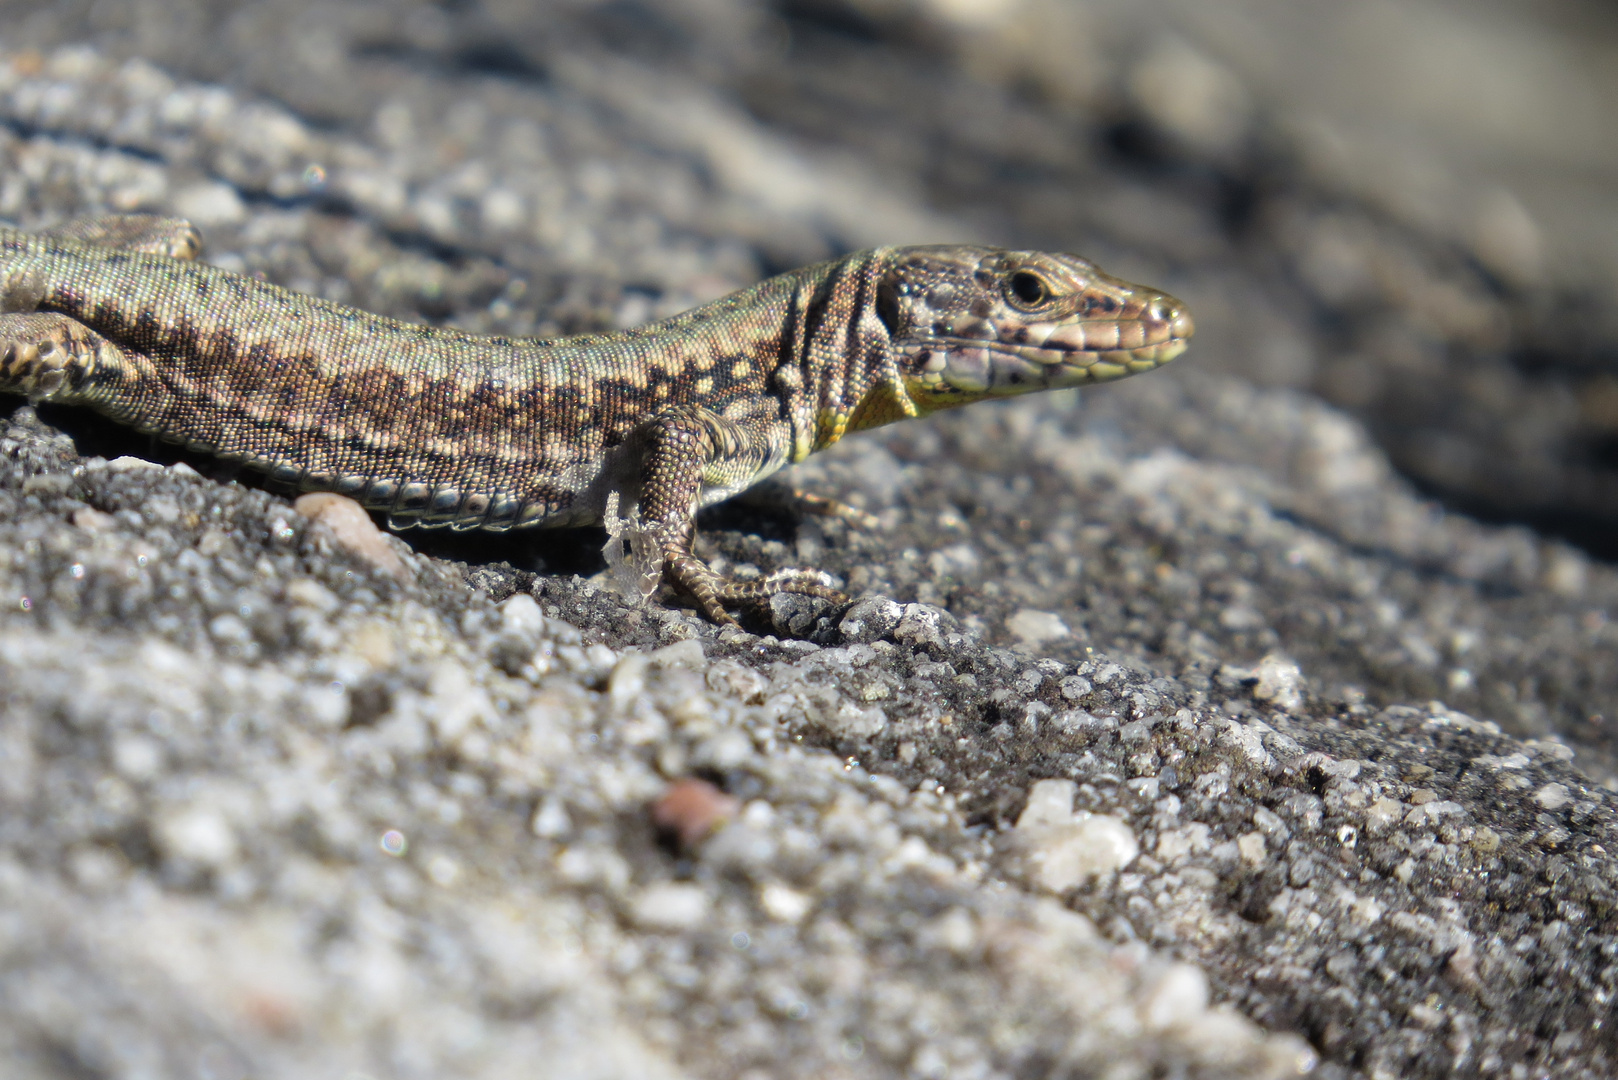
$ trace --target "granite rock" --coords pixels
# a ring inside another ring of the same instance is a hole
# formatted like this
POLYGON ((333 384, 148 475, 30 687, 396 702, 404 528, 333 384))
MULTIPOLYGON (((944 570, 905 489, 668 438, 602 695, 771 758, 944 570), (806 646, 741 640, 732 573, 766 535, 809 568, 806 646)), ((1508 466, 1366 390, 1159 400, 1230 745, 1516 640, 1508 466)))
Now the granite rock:
POLYGON ((1523 341, 1580 355, 1544 314, 1605 286, 1529 265, 1535 234, 1498 198, 1483 228, 1418 212, 1382 180, 1322 165, 1215 27, 1166 4, 1181 40, 1139 33, 1142 5, 875 3, 443 6, 274 3, 61 5, 46 18, 12 4, 0 63, 0 214, 31 224, 108 208, 183 211, 203 221, 215 262, 387 313, 515 334, 634 324, 848 245, 975 235, 1084 250, 1193 299, 1207 335, 1178 367, 1095 394, 988 405, 847 440, 791 478, 868 510, 875 529, 726 505, 704 515, 700 553, 729 573, 821 566, 860 598, 845 611, 791 600, 720 631, 678 606, 626 601, 602 570, 599 532, 481 540, 334 533, 252 478, 69 411, 7 402, 0 463, 0 1048, 19 1077, 421 1077, 1608 1076, 1612 1067, 1615 650, 1618 570, 1534 526, 1608 521, 1600 497, 1599 408, 1565 424, 1548 404, 1604 384, 1600 365, 1520 367, 1523 341), (1483 504, 1516 523, 1483 524, 1454 510, 1483 504), (1488 476, 1453 463, 1511 459, 1488 476))

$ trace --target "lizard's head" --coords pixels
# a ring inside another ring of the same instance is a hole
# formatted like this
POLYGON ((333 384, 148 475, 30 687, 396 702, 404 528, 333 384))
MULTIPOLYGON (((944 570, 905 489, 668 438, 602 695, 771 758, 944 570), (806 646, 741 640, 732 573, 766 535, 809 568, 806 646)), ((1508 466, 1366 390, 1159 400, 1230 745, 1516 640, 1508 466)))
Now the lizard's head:
POLYGON ((921 414, 992 397, 1085 385, 1147 371, 1182 354, 1194 327, 1184 304, 1167 294, 1113 278, 1078 256, 963 246, 897 248, 878 288, 878 314, 891 336, 906 390, 921 414))

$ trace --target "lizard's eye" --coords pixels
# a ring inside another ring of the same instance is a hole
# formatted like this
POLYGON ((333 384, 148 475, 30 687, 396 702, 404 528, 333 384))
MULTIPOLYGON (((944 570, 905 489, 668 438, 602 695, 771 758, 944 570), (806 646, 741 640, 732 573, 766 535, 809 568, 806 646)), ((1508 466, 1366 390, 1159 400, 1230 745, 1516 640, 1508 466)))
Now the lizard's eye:
POLYGON ((1036 273, 1029 271, 1019 271, 1011 275, 1007 283, 1008 298, 1019 307, 1030 309, 1039 307, 1050 298, 1050 290, 1045 280, 1036 273))

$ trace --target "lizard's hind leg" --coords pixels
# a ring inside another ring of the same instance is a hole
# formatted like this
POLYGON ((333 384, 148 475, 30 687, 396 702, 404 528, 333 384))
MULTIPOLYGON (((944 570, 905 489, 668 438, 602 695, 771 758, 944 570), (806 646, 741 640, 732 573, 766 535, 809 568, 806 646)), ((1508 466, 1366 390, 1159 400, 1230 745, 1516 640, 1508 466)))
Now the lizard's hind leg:
MULTIPOLYGON (((139 357, 115 345, 91 329, 63 314, 47 312, 0 314, 0 391, 26 396, 32 403, 46 400, 69 404, 92 404, 113 415, 103 404, 102 399, 112 400, 107 391, 132 380, 139 357)), ((126 421, 132 418, 114 415, 126 421)))
POLYGON ((201 254, 203 243, 199 231, 185 219, 148 214, 118 214, 74 219, 37 232, 40 237, 65 239, 93 246, 164 256, 184 260, 193 260, 201 254))

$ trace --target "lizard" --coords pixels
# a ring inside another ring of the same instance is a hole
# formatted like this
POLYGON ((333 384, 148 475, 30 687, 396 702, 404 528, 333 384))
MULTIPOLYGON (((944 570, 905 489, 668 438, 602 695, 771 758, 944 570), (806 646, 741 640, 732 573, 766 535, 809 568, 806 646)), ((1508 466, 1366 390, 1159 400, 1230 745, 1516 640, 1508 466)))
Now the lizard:
POLYGON ((502 531, 540 525, 585 525, 636 520, 649 595, 662 581, 686 593, 715 624, 734 624, 731 613, 787 591, 847 603, 818 571, 786 570, 752 581, 728 579, 694 554, 695 513, 858 431, 982 400, 1102 382, 1155 368, 1183 353, 1194 326, 1185 305, 1167 294, 1112 277, 1081 257, 965 244, 876 248, 785 273, 658 323, 616 332, 545 339, 486 336, 379 316, 200 262, 201 236, 187 221, 153 214, 81 219, 35 233, 0 226, 0 392, 91 409, 135 429, 260 470, 281 487, 342 494, 385 516, 389 526, 502 531))

